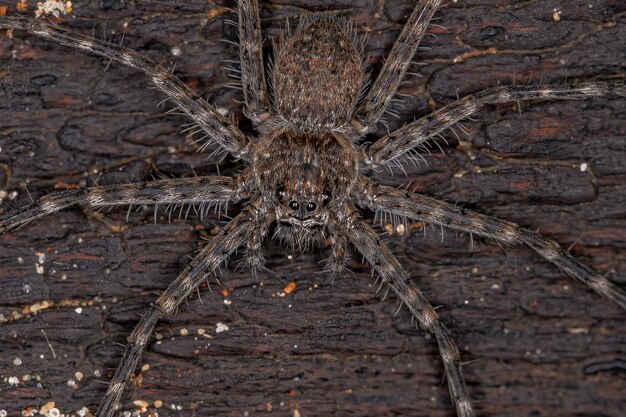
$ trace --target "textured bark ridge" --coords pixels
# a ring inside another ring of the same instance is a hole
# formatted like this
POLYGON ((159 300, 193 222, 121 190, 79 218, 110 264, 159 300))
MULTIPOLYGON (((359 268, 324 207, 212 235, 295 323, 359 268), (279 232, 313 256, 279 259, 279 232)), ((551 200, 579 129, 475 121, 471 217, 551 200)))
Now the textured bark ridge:
MULTIPOLYGON (((453 415, 436 344, 413 326, 405 309, 394 317, 396 298, 374 298, 377 287, 359 256, 352 259, 350 276, 329 283, 319 274, 328 246, 302 256, 267 242, 268 273, 233 273, 238 260, 230 262, 220 281, 189 300, 174 317, 157 325, 156 334, 123 401, 123 409, 162 416, 448 416, 453 415)), ((155 219, 151 208, 102 212, 73 208, 0 237, 0 409, 15 417, 51 404, 67 415, 76 415, 84 407, 93 412, 115 368, 134 323, 195 253, 226 221, 213 215, 201 220, 186 209, 170 217, 161 206, 155 219)), ((451 329, 461 350, 468 389, 480 416, 620 416, 626 407, 626 323, 623 312, 564 275, 526 248, 508 248, 453 232, 410 224, 407 229, 385 226, 387 242, 451 329)), ((427 193, 520 224, 552 238, 613 281, 626 286, 626 147, 626 99, 530 104, 519 113, 515 103, 491 107, 471 121, 447 135, 449 146, 424 157, 428 164, 376 175, 379 182, 427 193)), ((155 106, 164 98, 138 72, 99 59, 16 32, 0 34, 0 191, 4 212, 57 189, 138 182, 160 177, 218 174, 217 159, 196 153, 192 140, 179 133, 187 120, 155 106)), ((625 77, 626 7, 621 0, 558 2, 465 1, 446 5, 423 43, 433 49, 420 51, 413 75, 401 86, 396 118, 388 117, 390 131, 464 95, 501 84, 625 77)), ((231 5, 200 1, 128 2, 78 2, 61 24, 79 32, 121 41, 174 71, 190 87, 205 96, 252 134, 239 105, 240 93, 227 87, 225 60, 237 58, 238 48, 220 39, 236 40, 236 28, 227 24, 231 5)), ((369 38, 365 52, 375 74, 413 6, 413 1, 356 2, 298 2, 262 3, 262 25, 267 37, 277 39, 286 21, 308 10, 332 9, 352 19, 369 38)), ((228 159, 219 164, 220 175, 234 175, 240 167, 228 159)))

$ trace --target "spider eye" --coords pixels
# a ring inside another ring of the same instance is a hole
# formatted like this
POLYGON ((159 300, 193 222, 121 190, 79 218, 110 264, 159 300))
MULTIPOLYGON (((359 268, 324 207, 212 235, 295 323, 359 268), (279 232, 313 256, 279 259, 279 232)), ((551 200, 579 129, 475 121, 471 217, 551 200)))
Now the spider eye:
POLYGON ((329 202, 331 198, 331 194, 329 191, 325 191, 321 196, 322 200, 322 204, 324 208, 329 202))
POLYGON ((296 201, 290 201, 288 205, 290 209, 294 210, 295 211, 299 209, 299 203, 296 201))
POLYGON ((307 211, 311 212, 315 210, 317 206, 317 204, 313 202, 308 202, 306 207, 307 211))
POLYGON ((278 189, 276 195, 279 201, 282 201, 284 198, 286 194, 284 190, 285 189, 281 187, 279 188, 278 189))

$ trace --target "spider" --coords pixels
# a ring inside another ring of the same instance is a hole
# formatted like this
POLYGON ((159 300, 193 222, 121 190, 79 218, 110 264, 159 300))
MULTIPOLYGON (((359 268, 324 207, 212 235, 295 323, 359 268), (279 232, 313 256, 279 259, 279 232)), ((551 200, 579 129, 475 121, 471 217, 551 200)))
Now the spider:
MULTIPOLYGON (((97 415, 111 415, 158 318, 172 314, 179 303, 222 264, 239 246, 248 249, 245 258, 252 270, 263 267, 261 243, 269 234, 300 250, 328 239, 331 243, 331 257, 325 268, 332 274, 342 274, 348 243, 354 246, 410 310, 421 326, 435 336, 444 365, 452 400, 459 416, 474 414, 461 375, 459 355, 451 337, 416 286, 370 226, 359 218, 362 209, 388 213, 398 219, 417 220, 475 233, 510 245, 524 243, 623 308, 626 304, 624 292, 534 232, 431 198, 374 184, 365 174, 396 164, 416 162, 413 151, 461 119, 480 110, 482 104, 465 98, 387 135, 365 149, 353 144, 372 131, 387 107, 414 54, 414 50, 439 2, 419 2, 373 85, 366 86, 360 50, 354 43, 353 31, 339 19, 313 15, 303 19, 295 34, 284 42, 276 56, 270 78, 273 90, 267 88, 261 51, 257 3, 239 3, 242 81, 247 115, 260 134, 256 141, 242 132, 164 70, 131 50, 56 29, 51 25, 19 18, 1 18, 0 27, 25 28, 39 35, 61 41, 65 33, 67 44, 125 62, 142 70, 200 126, 217 146, 245 163, 245 167, 236 177, 200 177, 124 186, 111 186, 60 192, 43 197, 36 204, 3 217, 2 226, 9 229, 80 202, 96 207, 126 204, 169 204, 194 203, 201 206, 237 202, 243 205, 242 211, 200 251, 167 291, 161 295, 131 336, 127 351, 97 415), (316 65, 330 70, 322 78, 312 77, 316 65), (312 57, 334 57, 325 63, 312 57), (306 77, 299 71, 308 66, 306 77), (397 71, 394 62, 404 63, 397 71), (302 53, 312 48, 312 55, 302 53)), ((545 98, 585 98, 603 95, 624 95, 624 84, 597 81, 573 85, 528 86, 495 88, 472 97, 506 96, 506 101, 545 98)))

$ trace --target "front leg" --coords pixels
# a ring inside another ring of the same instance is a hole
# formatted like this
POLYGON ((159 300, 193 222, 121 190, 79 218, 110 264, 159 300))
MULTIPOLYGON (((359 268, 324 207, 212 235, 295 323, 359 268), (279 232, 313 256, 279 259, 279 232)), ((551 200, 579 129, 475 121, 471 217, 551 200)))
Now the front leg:
POLYGON ((141 355, 147 344, 158 320, 172 315, 180 304, 204 281, 210 276, 214 276, 222 264, 230 257, 232 253, 247 242, 251 236, 267 226, 267 213, 251 205, 228 223, 222 231, 208 243, 192 261, 190 265, 176 278, 150 308, 135 327, 128 340, 124 355, 119 365, 95 416, 100 417, 112 417, 127 385, 140 360, 141 355))
POLYGON ((410 311, 423 329, 435 336, 444 366, 449 389, 452 402, 456 409, 458 417, 470 417, 475 415, 465 385, 461 370, 459 350, 451 336, 450 332, 440 320, 436 312, 425 297, 380 238, 372 228, 352 214, 339 221, 345 224, 344 231, 351 242, 380 276, 384 283, 388 285, 410 311))
POLYGON ((401 217, 435 224, 493 239, 512 246, 525 245, 559 268, 574 279, 586 285, 604 297, 626 310, 626 292, 589 267, 578 261, 567 251, 554 242, 533 231, 522 228, 516 224, 459 207, 434 198, 367 182, 363 182, 357 196, 363 205, 375 211, 387 212, 401 217))
POLYGON ((158 181, 147 183, 95 187, 79 190, 58 191, 44 196, 30 205, 12 212, 0 217, 0 232, 9 231, 45 216, 75 205, 81 205, 92 208, 103 208, 124 205, 153 205, 166 204, 183 205, 187 204, 210 205, 219 205, 238 201, 246 194, 246 187, 243 177, 193 177, 158 181))

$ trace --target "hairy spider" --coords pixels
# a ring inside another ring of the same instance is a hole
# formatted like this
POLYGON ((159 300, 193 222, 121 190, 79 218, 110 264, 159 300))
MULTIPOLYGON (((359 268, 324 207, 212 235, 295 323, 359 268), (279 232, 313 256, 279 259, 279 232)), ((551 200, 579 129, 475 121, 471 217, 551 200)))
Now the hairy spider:
POLYGON ((348 245, 353 245, 411 312, 422 328, 436 337, 454 404, 460 416, 474 415, 461 376, 459 352, 445 327, 407 274, 369 225, 360 220, 360 210, 371 210, 403 222, 414 221, 441 225, 493 239, 507 245, 525 244, 575 278, 625 309, 626 299, 624 292, 578 261, 554 243, 529 230, 421 195, 375 184, 366 174, 375 175, 377 169, 416 162, 423 145, 489 103, 547 99, 573 99, 626 94, 623 83, 594 81, 568 85, 501 87, 487 90, 448 105, 377 140, 372 146, 364 148, 355 145, 373 130, 389 104, 440 1, 419 2, 372 86, 367 85, 360 48, 355 45, 353 31, 343 20, 315 14, 302 19, 294 34, 284 41, 276 53, 268 82, 265 78, 256 1, 239 3, 241 76, 247 115, 260 134, 256 137, 246 135, 163 68, 131 50, 62 30, 49 24, 16 17, 1 17, 0 28, 26 29, 38 35, 121 62, 141 70, 205 132, 209 141, 245 163, 240 173, 233 177, 199 177, 121 186, 106 186, 57 192, 43 197, 32 205, 4 216, 0 227, 11 229, 74 204, 85 204, 94 208, 151 204, 196 205, 201 209, 231 202, 241 203, 244 209, 204 247, 143 318, 130 337, 126 353, 97 415, 111 416, 158 319, 172 314, 177 306, 240 247, 246 249, 245 261, 254 269, 262 268, 264 262, 261 245, 268 234, 299 250, 329 240, 332 253, 325 270, 334 275, 342 272, 348 245))

